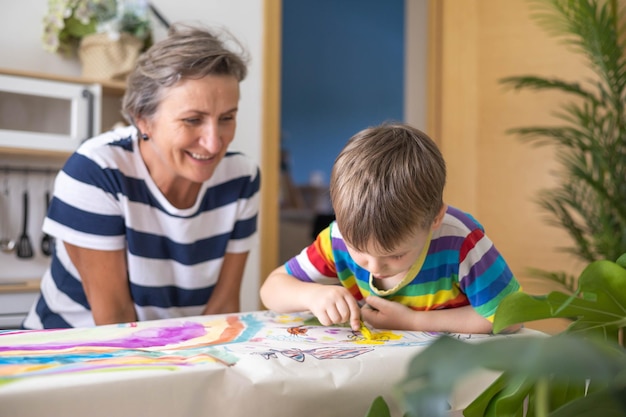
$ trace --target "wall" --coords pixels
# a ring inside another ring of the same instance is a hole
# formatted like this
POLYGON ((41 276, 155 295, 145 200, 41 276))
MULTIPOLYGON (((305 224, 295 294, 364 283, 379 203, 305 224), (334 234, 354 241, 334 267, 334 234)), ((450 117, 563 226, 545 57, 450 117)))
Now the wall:
POLYGON ((283 0, 283 22, 281 110, 282 144, 290 153, 292 176, 296 184, 308 184, 312 172, 322 171, 324 183, 328 182, 333 161, 347 140, 359 130, 386 120, 404 120, 405 57, 405 4, 405 0, 391 0, 383 2, 376 0, 283 0))
MULTIPOLYGON (((154 0, 153 3, 170 22, 185 21, 226 27, 245 44, 251 56, 250 70, 247 79, 242 83, 238 130, 233 147, 243 151, 260 162, 263 127, 263 84, 263 61, 264 1, 234 0, 225 1, 207 0, 200 2, 186 2, 175 0, 154 0)), ((71 76, 80 76, 80 66, 77 60, 68 60, 44 51, 41 45, 41 22, 47 8, 47 0, 21 0, 17 1, 3 1, 0 19, 0 68, 4 68, 71 76)), ((27 266, 23 260, 16 261, 13 257, 0 253, 0 279, 33 278, 42 273, 47 261, 39 258, 27 266)), ((242 294, 242 304, 245 310, 258 309, 259 263, 259 253, 256 249, 250 256, 244 279, 242 294)), ((30 224, 31 235, 40 236, 40 223, 33 220, 30 224)), ((33 207, 32 219, 42 218, 43 207, 33 207)), ((13 231, 16 235, 20 216, 13 216, 13 231)), ((42 178, 33 181, 37 181, 39 189, 46 185, 42 178)), ((155 35, 157 39, 165 33, 161 29, 155 35)), ((36 195, 36 200, 40 200, 41 189, 36 195)))

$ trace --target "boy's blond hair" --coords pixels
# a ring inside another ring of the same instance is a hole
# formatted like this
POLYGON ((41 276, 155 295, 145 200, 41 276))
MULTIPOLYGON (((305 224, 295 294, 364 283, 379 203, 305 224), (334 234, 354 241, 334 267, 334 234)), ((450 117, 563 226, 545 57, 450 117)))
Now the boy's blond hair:
POLYGON ((363 130, 352 137, 336 159, 331 173, 330 194, 338 226, 345 241, 356 250, 363 251, 371 244, 387 252, 393 251, 397 246, 420 230, 429 230, 443 206, 443 192, 446 176, 445 162, 435 142, 424 133, 408 125, 399 123, 386 123, 363 130))

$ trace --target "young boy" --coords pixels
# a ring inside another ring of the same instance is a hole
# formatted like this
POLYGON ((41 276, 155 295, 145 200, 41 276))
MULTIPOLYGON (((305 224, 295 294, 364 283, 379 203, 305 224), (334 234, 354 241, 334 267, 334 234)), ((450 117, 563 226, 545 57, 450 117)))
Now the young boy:
POLYGON ((423 132, 404 124, 385 124, 363 130, 352 137, 336 159, 331 175, 330 194, 336 220, 318 235, 315 242, 270 274, 261 288, 261 298, 266 307, 277 312, 311 311, 323 325, 349 322, 353 330, 360 329, 360 319, 377 328, 385 329, 474 333, 490 333, 495 309, 505 296, 520 290, 520 286, 501 255, 486 235, 481 225, 472 216, 445 204, 442 199, 446 173, 445 162, 435 143, 423 132))

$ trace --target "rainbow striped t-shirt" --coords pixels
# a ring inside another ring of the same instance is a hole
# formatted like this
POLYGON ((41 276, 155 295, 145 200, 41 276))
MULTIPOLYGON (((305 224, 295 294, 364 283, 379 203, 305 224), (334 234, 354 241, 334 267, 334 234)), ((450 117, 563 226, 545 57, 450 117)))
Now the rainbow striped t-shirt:
POLYGON ((342 284, 359 301, 370 295, 377 295, 403 304, 415 310, 423 311, 458 307, 470 305, 482 316, 492 321, 498 305, 506 295, 522 290, 505 261, 492 242, 485 234, 482 226, 472 216, 449 205, 441 226, 433 232, 429 248, 422 266, 413 279, 393 292, 383 295, 370 286, 370 272, 357 265, 350 256, 336 222, 332 223, 317 236, 315 242, 285 264, 288 273, 300 280, 325 284, 342 284))

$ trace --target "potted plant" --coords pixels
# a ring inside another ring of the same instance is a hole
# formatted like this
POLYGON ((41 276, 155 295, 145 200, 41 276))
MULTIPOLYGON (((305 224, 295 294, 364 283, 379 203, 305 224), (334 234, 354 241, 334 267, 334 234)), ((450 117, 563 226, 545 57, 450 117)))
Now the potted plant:
MULTIPOLYGON (((574 295, 556 291, 544 296, 533 296, 520 292, 506 297, 496 312, 493 332, 498 332, 513 324, 552 318, 572 318, 572 324, 561 334, 553 336, 500 337, 473 344, 465 343, 446 336, 440 338, 411 360, 406 377, 397 385, 397 395, 407 412, 406 417, 443 417, 448 415, 448 400, 458 380, 477 369, 489 369, 503 373, 462 412, 465 417, 506 416, 566 417, 585 416, 626 417, 626 352, 623 345, 623 329, 626 325, 626 253, 615 262, 606 260, 594 261, 587 266, 579 277, 579 286, 574 295)), ((376 398, 366 417, 390 417, 389 409, 383 398, 376 398)))
MULTIPOLYGON (((563 123, 557 126, 535 126, 514 128, 509 132, 519 135, 522 140, 538 145, 553 145, 561 168, 557 171, 558 184, 555 188, 543 190, 538 197, 539 204, 548 214, 549 223, 563 229, 572 239, 573 245, 563 249, 585 263, 601 259, 615 259, 626 250, 626 135, 626 115, 625 111, 626 87, 626 32, 624 28, 624 13, 616 0, 531 0, 533 18, 553 35, 559 37, 569 48, 583 56, 594 75, 593 79, 572 81, 533 75, 515 76, 500 80, 503 84, 518 90, 548 91, 564 93, 572 99, 563 103, 554 115, 563 123)), ((531 269, 531 273, 560 282, 572 291, 576 288, 575 278, 562 272, 531 269)))
POLYGON ((44 17, 43 46, 47 51, 60 54, 65 57, 73 57, 78 55, 81 60, 84 76, 88 78, 103 79, 124 79, 133 67, 138 55, 153 43, 148 1, 142 0, 48 0, 48 13, 44 17))

